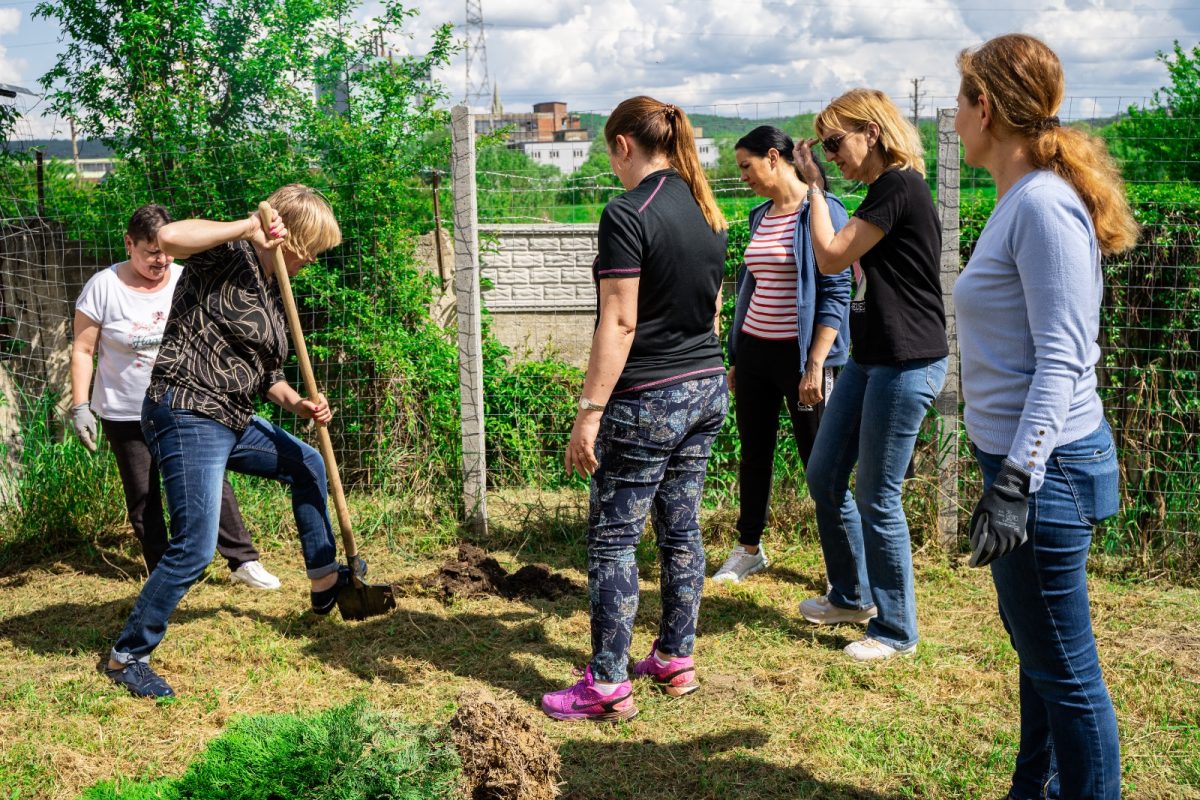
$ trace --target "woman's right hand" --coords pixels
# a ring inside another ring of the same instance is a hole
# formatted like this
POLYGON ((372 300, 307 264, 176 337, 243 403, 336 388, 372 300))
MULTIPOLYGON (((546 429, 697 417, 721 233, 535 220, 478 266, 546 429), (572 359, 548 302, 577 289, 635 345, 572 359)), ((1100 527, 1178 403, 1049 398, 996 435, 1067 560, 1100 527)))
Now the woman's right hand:
POLYGON ((88 403, 84 402, 71 407, 71 418, 73 430, 87 449, 92 452, 97 452, 97 426, 96 419, 88 403))
POLYGON ((813 150, 820 140, 814 139, 807 139, 797 143, 793 150, 794 162, 803 179, 807 184, 823 191, 825 187, 813 150))
POLYGON ((271 217, 270 229, 264 234, 260 212, 253 212, 247 220, 247 229, 245 234, 242 238, 250 241, 257 246, 267 250, 273 249, 281 245, 288 235, 288 231, 282 220, 281 216, 276 213, 272 212, 271 217))
POLYGON ((731 365, 728 369, 727 374, 727 382, 730 393, 736 396, 735 370, 735 366, 731 365))

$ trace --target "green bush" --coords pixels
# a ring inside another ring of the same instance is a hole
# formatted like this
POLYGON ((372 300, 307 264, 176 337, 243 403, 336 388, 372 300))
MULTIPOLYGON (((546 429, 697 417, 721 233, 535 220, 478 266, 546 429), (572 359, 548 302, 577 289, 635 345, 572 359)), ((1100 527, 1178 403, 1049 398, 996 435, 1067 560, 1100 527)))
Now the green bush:
POLYGON ((313 800, 429 800, 458 797, 460 769, 458 756, 448 736, 438 729, 410 725, 370 708, 363 700, 313 715, 279 714, 238 718, 198 756, 181 777, 143 781, 105 781, 84 792, 80 800, 173 800, 221 798, 225 800, 263 800, 274 797, 313 800))

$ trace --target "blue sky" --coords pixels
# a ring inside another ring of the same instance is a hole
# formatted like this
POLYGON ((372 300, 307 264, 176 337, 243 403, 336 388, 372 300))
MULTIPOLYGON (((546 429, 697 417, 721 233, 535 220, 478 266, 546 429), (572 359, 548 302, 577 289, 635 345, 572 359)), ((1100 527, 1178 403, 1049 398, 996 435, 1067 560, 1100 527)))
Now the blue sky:
MULTIPOLYGON (((1200 41, 1200 0, 1097 1, 1093 0, 877 0, 801 2, 790 0, 605 0, 482 0, 489 77, 498 83, 506 110, 520 111, 541 100, 566 100, 573 110, 606 110, 626 96, 645 92, 694 110, 757 116, 810 111, 851 85, 870 85, 887 91, 907 108, 912 78, 922 78, 922 113, 952 105, 957 86, 953 60, 958 50, 1004 32, 1021 31, 1041 36, 1059 53, 1066 69, 1068 102, 1062 114, 1069 119, 1110 113, 1143 100, 1166 81, 1166 71, 1155 59, 1156 51, 1169 50, 1176 38, 1188 49, 1200 41)), ((30 19, 34 0, 0 3, 0 81, 33 88, 60 51, 59 32, 50 22, 30 19)), ((413 36, 389 43, 397 52, 421 52, 437 23, 464 23, 465 0, 428 0, 412 3, 420 13, 410 27, 413 36)), ((66 135, 64 121, 39 116, 36 101, 23 132, 27 136, 66 135)), ((439 76, 456 100, 464 95, 464 62, 461 55, 439 76)), ((373 3, 366 2, 361 14, 370 15, 373 3)))

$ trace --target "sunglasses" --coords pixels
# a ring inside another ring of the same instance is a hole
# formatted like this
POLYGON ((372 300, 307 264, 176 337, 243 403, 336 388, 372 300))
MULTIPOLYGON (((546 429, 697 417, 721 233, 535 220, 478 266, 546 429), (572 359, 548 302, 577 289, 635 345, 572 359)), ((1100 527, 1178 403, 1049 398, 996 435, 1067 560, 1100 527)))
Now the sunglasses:
POLYGON ((851 132, 844 132, 821 140, 820 144, 825 152, 832 155, 837 153, 843 141, 851 132))

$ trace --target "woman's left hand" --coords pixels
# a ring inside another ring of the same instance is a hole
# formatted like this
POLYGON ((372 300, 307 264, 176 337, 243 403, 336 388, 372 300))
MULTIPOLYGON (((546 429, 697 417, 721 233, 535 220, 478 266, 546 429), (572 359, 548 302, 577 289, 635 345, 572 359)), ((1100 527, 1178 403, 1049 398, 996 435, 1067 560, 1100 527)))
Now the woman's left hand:
POLYGON ((802 405, 815 406, 824 399, 823 390, 824 369, 821 367, 813 368, 810 363, 809 367, 803 372, 799 384, 799 400, 802 405))
POLYGON ((591 410, 581 410, 577 415, 573 426, 564 461, 568 477, 574 472, 585 478, 590 478, 598 466, 594 448, 599 429, 602 412, 591 410))
POLYGON ((324 395, 320 394, 317 404, 302 397, 293 411, 300 417, 312 420, 322 426, 327 425, 332 419, 333 413, 324 395))

